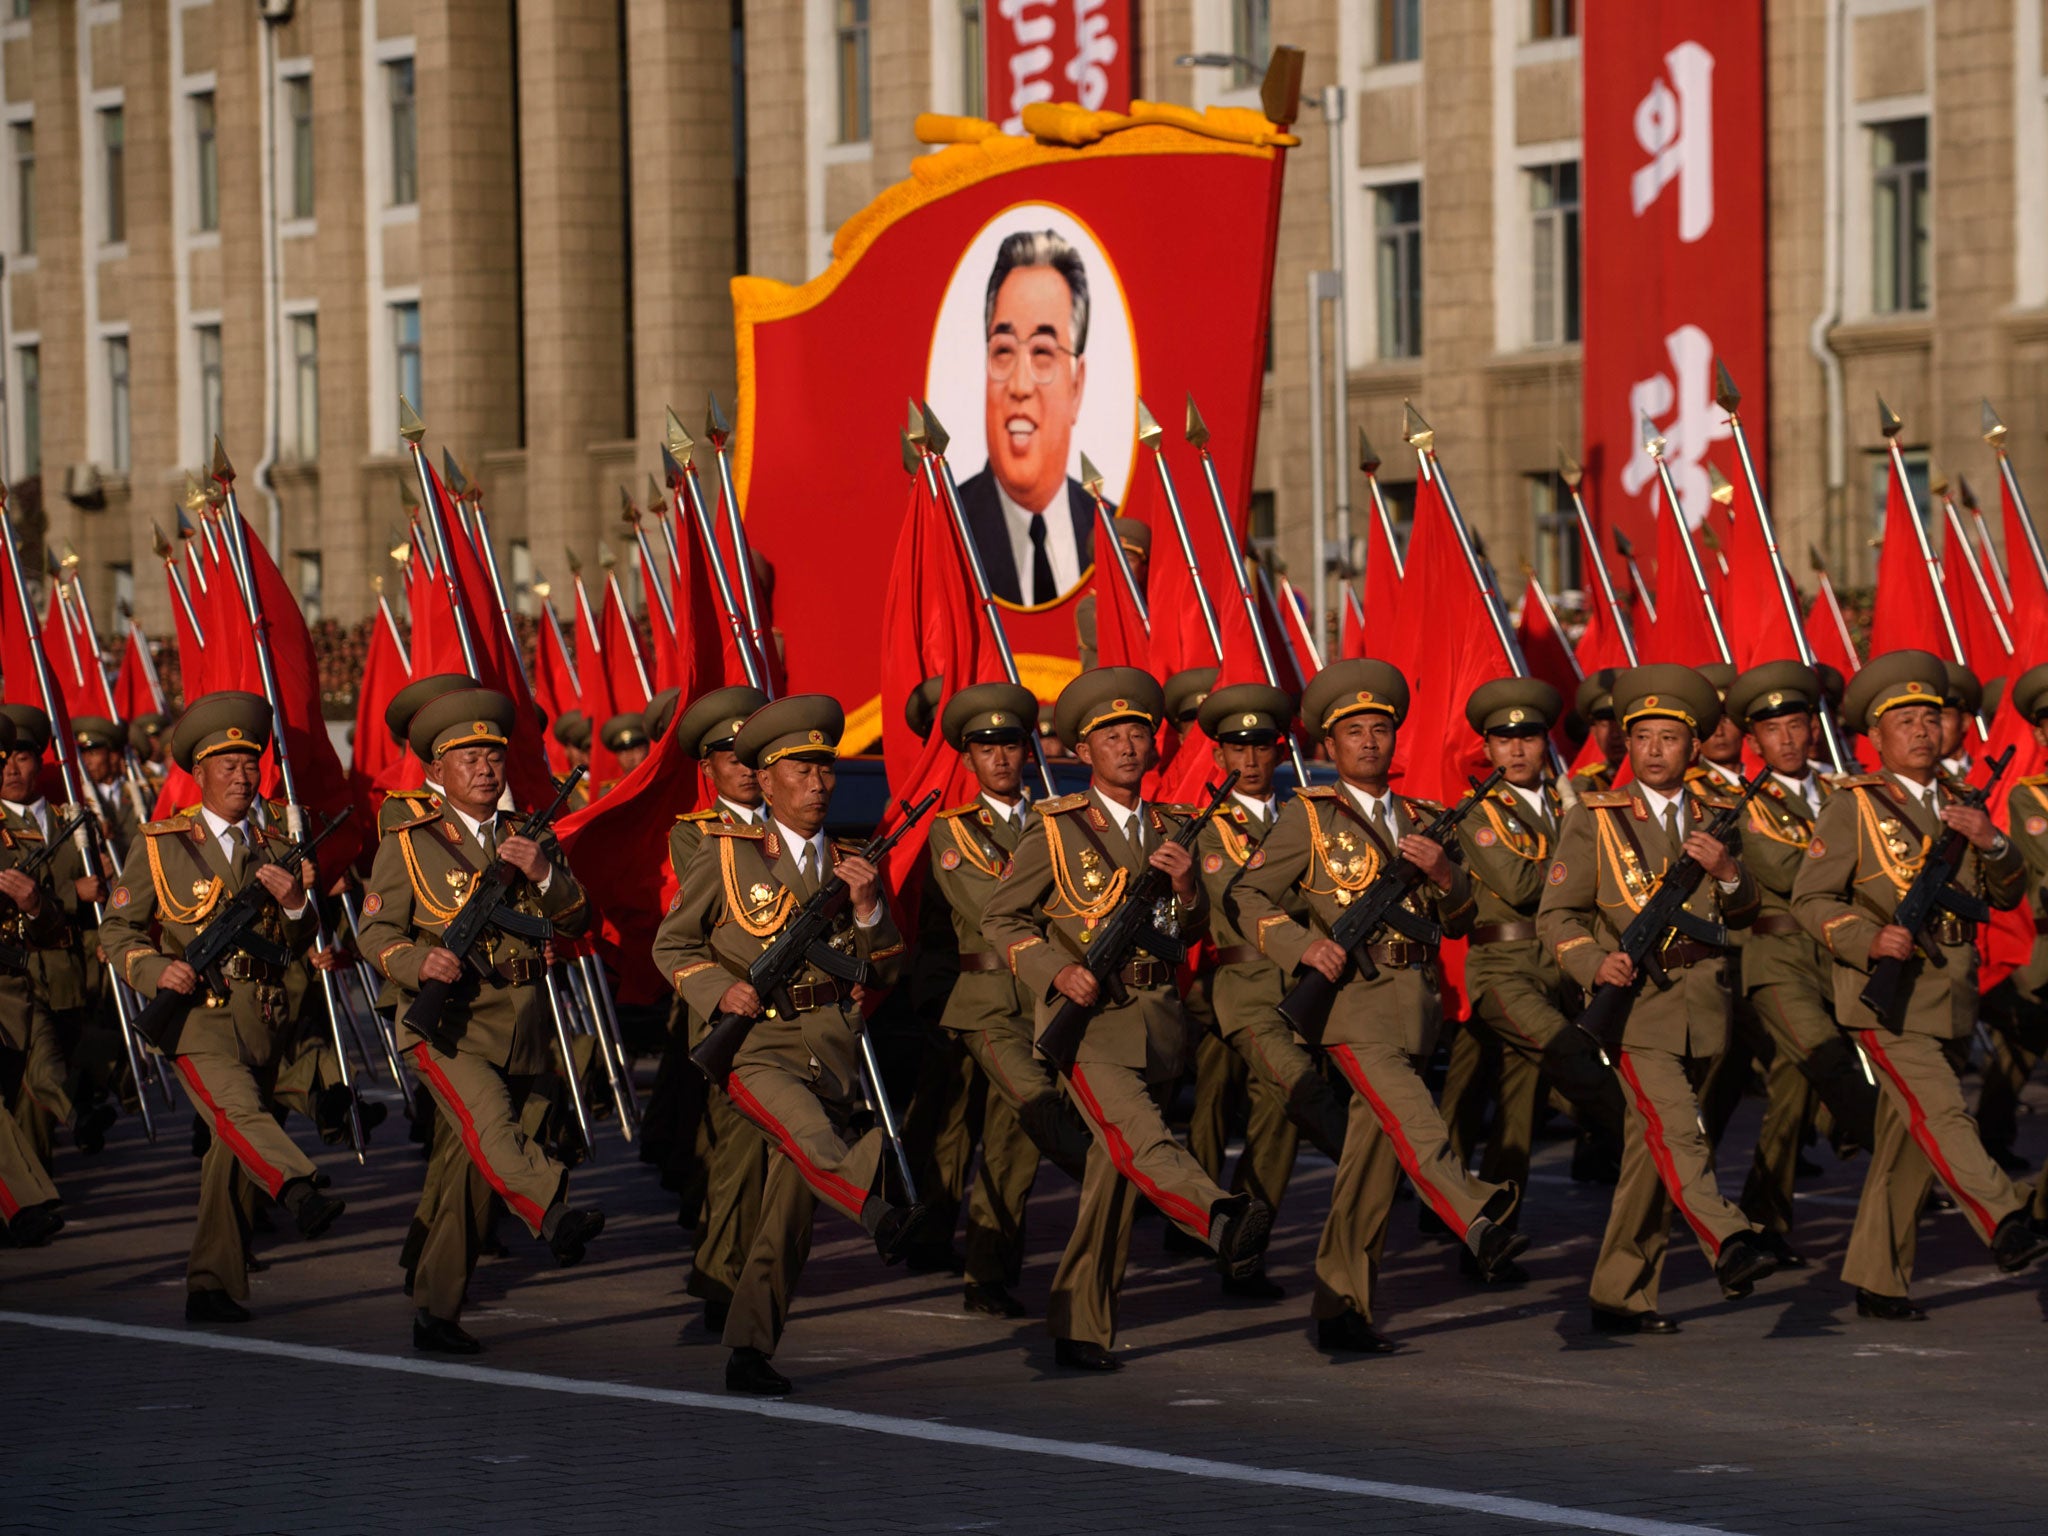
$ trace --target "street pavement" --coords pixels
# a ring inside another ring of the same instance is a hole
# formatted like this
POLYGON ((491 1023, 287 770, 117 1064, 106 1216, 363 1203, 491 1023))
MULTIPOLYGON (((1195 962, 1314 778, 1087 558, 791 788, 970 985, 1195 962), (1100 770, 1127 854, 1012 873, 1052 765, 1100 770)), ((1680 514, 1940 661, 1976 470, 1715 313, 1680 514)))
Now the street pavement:
MULTIPOLYGON (((199 1330, 182 1323, 183 1263, 197 1181, 182 1107, 153 1149, 126 1120, 97 1159, 58 1154, 71 1225, 47 1250, 0 1253, 0 1532, 641 1532, 1360 1532, 1474 1536, 1562 1529, 1630 1533, 2029 1532, 2048 1523, 2048 1276, 1999 1277, 1959 1216, 1926 1218, 1915 1293, 1933 1315, 1917 1326, 1860 1321, 1837 1272, 1864 1163, 1835 1164, 1800 1186, 1798 1245, 1815 1263, 1765 1282, 1751 1301, 1724 1305, 1695 1244, 1675 1242, 1662 1307, 1685 1326, 1676 1338, 1614 1341, 1591 1334, 1583 1296, 1607 1195, 1566 1178, 1567 1143, 1543 1144, 1525 1212, 1534 1283, 1502 1291, 1461 1281, 1454 1250, 1417 1232, 1414 1201, 1397 1207, 1378 1313, 1399 1354, 1337 1363, 1313 1349, 1305 1309, 1331 1166, 1308 1151, 1276 1231, 1270 1269, 1290 1295, 1272 1306, 1223 1301, 1213 1269, 1166 1255, 1156 1217, 1138 1225, 1113 1377, 1056 1374, 1041 1320, 1009 1324, 962 1314, 957 1279, 882 1269, 857 1228, 827 1213, 777 1363, 798 1387, 782 1404, 724 1395, 725 1354, 682 1289, 688 1242, 654 1176, 605 1123, 598 1162, 574 1179, 611 1217, 583 1266, 563 1271, 513 1222, 503 1228, 511 1254, 479 1266, 465 1323, 487 1346, 474 1362, 414 1355, 395 1256, 424 1168, 395 1111, 363 1168, 345 1151, 317 1149, 349 1211, 321 1242, 259 1237, 251 1325, 199 1330)), ((1040 1310, 1074 1208, 1074 1186, 1049 1168, 1041 1179, 1021 1296, 1040 1310)), ((1723 1161, 1723 1187, 1738 1186, 1760 1109, 1753 1099, 1738 1114, 1723 1161)), ((2034 1089, 2020 1150, 2048 1156, 2048 1098, 2034 1089)))

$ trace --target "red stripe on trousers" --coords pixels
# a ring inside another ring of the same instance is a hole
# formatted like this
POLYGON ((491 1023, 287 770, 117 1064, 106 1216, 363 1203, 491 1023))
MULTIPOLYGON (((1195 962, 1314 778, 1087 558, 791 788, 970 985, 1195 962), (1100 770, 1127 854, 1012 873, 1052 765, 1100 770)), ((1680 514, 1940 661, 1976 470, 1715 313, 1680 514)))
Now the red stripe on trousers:
POLYGON ((1399 1120, 1371 1086, 1352 1048, 1340 1045, 1331 1050, 1348 1082, 1367 1101, 1382 1129, 1394 1146, 1400 1165, 1445 1225, 1462 1237, 1471 1225, 1463 1219, 1448 1198, 1421 1171, 1419 1159, 1399 1120))
POLYGON ((1920 1103, 1884 1052, 1872 1031, 1859 1031, 1859 1039, 1909 1106, 1909 1128, 1911 1136, 1955 1198, 1963 1203, 1987 1240, 1996 1225, 1984 1207, 1962 1190, 1949 1163, 1929 1129, 1929 1123, 1920 1103))
POLYGON ((1167 1193, 1153 1180, 1138 1169, 1132 1148, 1120 1130, 1104 1113, 1086 1083, 1082 1072, 1077 1065, 1070 1073, 1069 1079, 1093 1123, 1102 1129, 1107 1149, 1118 1172, 1130 1181, 1170 1219, 1195 1230, 1206 1240, 1210 1235, 1211 1215, 1184 1198, 1167 1193))
POLYGON ((244 1168, 262 1183, 273 1199, 279 1194, 285 1181, 283 1174, 263 1160, 252 1145, 219 1107, 205 1088, 202 1079, 187 1057, 175 1058, 178 1070, 195 1096, 212 1116, 215 1132, 235 1155, 244 1168))
POLYGON ((10 1221, 22 1208, 4 1181, 0 1181, 0 1217, 10 1221))
POLYGON ((860 1220, 868 1194, 843 1177, 820 1168, 804 1155, 794 1138, 734 1076, 727 1081, 726 1090, 736 1107, 769 1134, 807 1182, 823 1197, 849 1214, 856 1221, 860 1220))
POLYGON ((428 1046, 423 1043, 413 1048, 416 1065, 454 1113, 466 1151, 487 1182, 513 1212, 535 1232, 539 1231, 545 1213, 533 1200, 510 1190, 483 1153, 477 1131, 468 1107, 445 1074, 431 1059, 428 1046))
POLYGON ((1663 1123, 1642 1085, 1626 1051, 1619 1053, 1620 1072, 1629 1085, 1639 1111, 1646 1121, 1646 1135, 1653 1162, 1666 1191, 1688 1224, 1717 1260, 1721 1245, 1720 1240, 1701 1224, 1687 1203, 1677 1177, 1675 1161, 1665 1141, 1663 1123))

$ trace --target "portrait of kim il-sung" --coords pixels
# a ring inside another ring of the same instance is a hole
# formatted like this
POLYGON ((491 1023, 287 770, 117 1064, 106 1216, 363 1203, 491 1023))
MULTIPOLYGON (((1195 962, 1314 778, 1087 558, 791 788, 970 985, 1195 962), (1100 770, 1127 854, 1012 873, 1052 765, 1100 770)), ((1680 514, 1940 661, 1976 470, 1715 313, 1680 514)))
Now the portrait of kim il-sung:
POLYGON ((1121 494, 1129 470, 1136 384, 1129 318, 1107 262, 1077 219, 1045 204, 1015 208, 983 231, 964 254, 934 337, 950 356, 935 347, 932 380, 937 398, 950 397, 965 419, 968 358, 976 358, 987 463, 959 484, 962 509, 994 597, 1020 606, 1050 603, 1074 591, 1092 571, 1096 514, 1093 499, 1076 474, 1082 449, 1105 471, 1105 502, 1121 494), (1091 382, 1091 332, 1107 344, 1107 379, 1091 382), (969 297, 978 298, 979 347, 973 351, 966 335, 969 297), (977 294, 968 285, 979 272, 987 275, 977 294), (1107 399, 1095 402, 1098 382, 1107 382, 1107 399), (1090 323, 1106 296, 1108 313, 1090 323))

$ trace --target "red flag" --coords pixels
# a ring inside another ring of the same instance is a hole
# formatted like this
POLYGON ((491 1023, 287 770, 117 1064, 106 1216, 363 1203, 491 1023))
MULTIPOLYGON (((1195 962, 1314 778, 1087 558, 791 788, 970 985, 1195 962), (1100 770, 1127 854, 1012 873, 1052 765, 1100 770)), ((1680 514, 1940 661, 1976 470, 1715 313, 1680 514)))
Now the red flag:
MULTIPOLYGON (((551 611, 539 626, 535 678, 536 701, 546 713, 551 724, 569 711, 579 709, 581 696, 574 667, 564 648, 564 640, 551 611)), ((545 738, 550 770, 558 776, 568 771, 566 753, 550 729, 545 738)))
POLYGON ((1342 588, 1342 604, 1340 615, 1338 655, 1343 659, 1355 659, 1364 655, 1364 611, 1357 590, 1348 584, 1342 588))
POLYGON ((579 574, 576 578, 577 618, 576 652, 579 662, 576 671, 581 683, 580 706, 592 729, 588 778, 594 795, 598 786, 620 779, 621 772, 615 755, 603 743, 601 734, 604 723, 621 710, 613 694, 607 650, 598 620, 590 608, 587 591, 579 574))
POLYGON ((674 636, 676 651, 675 685, 682 689, 682 698, 687 702, 719 687, 746 683, 747 677, 730 625, 726 623, 713 585, 708 561, 686 519, 676 516, 676 565, 671 590, 676 618, 674 636))
POLYGON ((97 661, 77 624, 72 621, 68 605, 62 601, 60 583, 53 577, 49 583, 49 598, 43 632, 45 649, 58 687, 64 697, 67 713, 74 719, 80 716, 106 716, 109 707, 97 668, 97 661))
POLYGON ((1643 664, 1665 662, 1696 666, 1721 659, 1704 597, 1688 563, 1683 541, 1687 536, 1682 510, 1661 505, 1657 514, 1657 618, 1641 635, 1638 654, 1643 664))
POLYGON ((1749 494, 1746 476, 1738 476, 1732 483, 1734 498, 1730 511, 1733 521, 1728 544, 1730 571, 1723 614, 1736 666, 1741 670, 1773 660, 1797 659, 1800 653, 1792 617, 1787 612, 1761 522, 1749 494))
MULTIPOLYGON (((1532 676, 1552 684, 1569 708, 1581 679, 1579 664, 1557 623, 1555 614, 1538 577, 1530 573, 1517 626, 1517 639, 1532 676)), ((1554 737, 1561 752, 1570 750, 1565 732, 1562 714, 1554 728, 1554 737)))
POLYGON ((1933 573, 1923 556, 1909 504, 1894 460, 1888 477, 1884 528, 1874 600, 1870 645, 1874 656, 1901 649, 1921 649, 1949 659, 1953 653, 1943 624, 1933 573))
MULTIPOLYGON (((2016 503, 2009 485, 2001 473, 2001 493, 2005 547, 2007 552, 2007 574, 2015 614, 2032 606, 2037 612, 2048 608, 2048 573, 2044 573, 2034 551, 2034 546, 2022 512, 2016 503)), ((2037 655, 2016 644, 2020 656, 2037 655)))
MULTIPOLYGON (((608 573, 599 623, 599 632, 614 712, 643 710, 651 698, 650 679, 644 672, 644 660, 631 616, 627 613, 616 575, 608 573)), ((593 728, 601 728, 604 720, 593 717, 593 728)))
MULTIPOLYGON (((649 616, 652 635, 651 654, 644 658, 649 668, 653 692, 683 686, 678 676, 679 643, 675 623, 664 609, 660 594, 664 590, 659 584, 666 573, 658 573, 643 553, 636 549, 636 559, 641 576, 644 604, 649 616)), ((669 602, 674 604, 674 595, 670 593, 669 602)))
POLYGON ((1861 660, 1830 580, 1824 570, 1817 573, 1817 592, 1806 617, 1805 631, 1816 661, 1834 666, 1846 681, 1860 671, 1861 660))
POLYGON ((1382 626, 1391 626, 1400 612, 1404 577, 1402 555, 1393 545, 1376 506, 1368 517, 1367 550, 1362 585, 1363 621, 1357 635, 1358 651, 1345 650, 1345 656, 1375 654, 1366 636, 1365 626, 1370 625, 1377 631, 1382 626))
POLYGON ((1112 540, 1108 518, 1097 517, 1094 535, 1094 574, 1097 664, 1103 666, 1146 665, 1150 645, 1149 625, 1140 613, 1118 563, 1118 553, 1112 540))
POLYGON ((409 682, 410 667, 388 606, 379 598, 379 612, 371 619, 371 631, 359 685, 350 776, 356 794, 374 815, 386 792, 380 782, 400 761, 410 755, 405 746, 393 740, 383 715, 393 696, 409 682))
POLYGON ((127 623, 121 660, 115 681, 116 703, 124 720, 132 720, 144 714, 164 712, 166 706, 146 636, 132 620, 127 623))
POLYGON ((1950 511, 1943 551, 1943 584, 1964 645, 1970 667, 1981 680, 2013 675, 2014 654, 2007 635, 2001 635, 2002 615, 1994 619, 1996 601, 1982 575, 1959 520, 1950 511))

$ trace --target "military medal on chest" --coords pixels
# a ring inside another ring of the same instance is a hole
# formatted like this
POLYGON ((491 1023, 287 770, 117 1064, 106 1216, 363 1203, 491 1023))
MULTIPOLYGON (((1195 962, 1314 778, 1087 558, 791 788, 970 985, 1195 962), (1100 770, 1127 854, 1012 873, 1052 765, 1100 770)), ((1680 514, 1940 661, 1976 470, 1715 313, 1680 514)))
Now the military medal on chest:
POLYGON ((1106 881, 1099 855, 1092 848, 1083 848, 1080 853, 1081 867, 1081 882, 1084 888, 1091 893, 1101 891, 1106 881))

